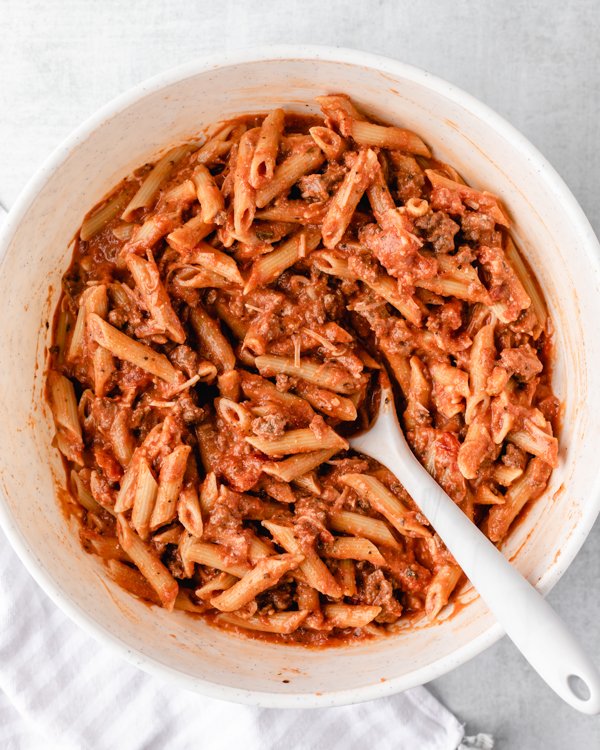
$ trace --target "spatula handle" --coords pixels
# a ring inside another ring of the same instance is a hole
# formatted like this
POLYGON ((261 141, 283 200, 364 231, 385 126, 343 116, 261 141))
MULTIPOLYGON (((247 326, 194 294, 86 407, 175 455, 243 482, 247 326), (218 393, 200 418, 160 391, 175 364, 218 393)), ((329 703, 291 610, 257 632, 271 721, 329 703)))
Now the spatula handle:
POLYGON ((405 441, 390 397, 386 402, 383 398, 380 416, 369 432, 352 439, 352 447, 378 460, 397 476, 439 535, 507 634, 536 671, 561 698, 575 709, 590 714, 600 713, 600 674, 570 631, 554 610, 490 541, 466 516, 415 458, 405 441))

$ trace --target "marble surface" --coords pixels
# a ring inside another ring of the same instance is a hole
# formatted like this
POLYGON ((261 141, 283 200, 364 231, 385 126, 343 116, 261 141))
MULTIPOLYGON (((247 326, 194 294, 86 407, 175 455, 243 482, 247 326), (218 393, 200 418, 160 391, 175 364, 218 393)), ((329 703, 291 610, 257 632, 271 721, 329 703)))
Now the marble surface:
MULTIPOLYGON (((354 3, 344 0, 256 0, 252 2, 217 0, 186 3, 176 0, 2 0, 0 7, 0 201, 7 209, 44 158, 73 128, 105 102, 146 77, 204 54, 265 43, 304 43, 349 46, 383 54, 420 66, 462 87, 504 115, 540 149, 566 180, 600 234, 600 150, 597 146, 597 124, 600 113, 600 5, 594 0, 549 1, 433 0, 364 0, 354 3)), ((546 688, 505 638, 500 643, 462 667, 428 685, 432 691, 467 724, 468 732, 491 731, 500 750, 555 750, 600 747, 600 718, 580 716, 565 706, 546 688)), ((578 557, 549 598, 600 661, 600 526, 598 522, 578 557)))

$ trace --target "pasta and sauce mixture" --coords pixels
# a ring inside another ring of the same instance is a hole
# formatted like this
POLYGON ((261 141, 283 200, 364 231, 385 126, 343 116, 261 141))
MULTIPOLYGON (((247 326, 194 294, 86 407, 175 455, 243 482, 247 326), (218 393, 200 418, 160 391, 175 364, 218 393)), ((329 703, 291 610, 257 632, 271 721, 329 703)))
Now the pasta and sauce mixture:
POLYGON ((436 617, 460 582, 462 572, 396 477, 376 462, 349 450, 347 436, 368 425, 378 374, 384 366, 397 386, 399 415, 412 451, 452 498, 494 543, 501 542, 524 506, 544 492, 559 450, 552 429, 560 406, 551 389, 548 364, 550 324, 542 296, 509 235, 509 218, 496 196, 467 186, 453 167, 436 160, 414 132, 369 121, 344 94, 319 97, 323 117, 301 116, 278 110, 217 125, 205 142, 180 145, 124 180, 82 223, 56 317, 46 390, 56 423, 56 444, 68 462, 70 489, 84 547, 103 558, 111 578, 134 595, 167 608, 200 614, 224 628, 281 641, 324 645, 388 633, 401 618, 436 617))

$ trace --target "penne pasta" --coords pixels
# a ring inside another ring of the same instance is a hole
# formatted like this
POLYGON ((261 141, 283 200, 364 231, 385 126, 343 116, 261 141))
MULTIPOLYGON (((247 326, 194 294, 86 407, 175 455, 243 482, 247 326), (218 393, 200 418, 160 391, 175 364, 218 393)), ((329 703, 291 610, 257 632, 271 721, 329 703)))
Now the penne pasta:
POLYGON ((243 433, 247 433, 251 430, 252 416, 245 406, 229 399, 225 398, 220 398, 215 400, 215 407, 218 413, 227 424, 243 433))
POLYGON ((259 559, 271 556, 276 554, 274 545, 264 537, 253 536, 250 542, 248 556, 250 561, 253 563, 257 562, 259 559))
POLYGON ((209 225, 213 222, 219 213, 224 210, 224 198, 213 177, 205 165, 199 164, 194 170, 192 178, 196 191, 196 195, 201 208, 200 216, 202 223, 209 225))
POLYGON ((127 201, 127 195, 125 191, 119 190, 116 194, 107 199, 101 207, 86 216, 81 227, 79 234, 81 240, 86 242, 90 240, 101 231, 122 211, 127 201))
POLYGON ((518 467, 512 467, 499 464, 494 468, 493 479, 499 484, 506 487, 510 486, 511 484, 523 474, 523 470, 518 467))
POLYGON ((225 548, 219 545, 203 542, 195 541, 189 545, 185 551, 185 561, 201 564, 210 568, 215 568, 241 579, 250 571, 249 566, 241 563, 233 563, 225 548))
POLYGON ((528 269, 511 237, 507 235, 505 250, 505 255, 507 260, 514 270, 524 290, 525 294, 529 297, 537 319, 542 329, 545 329, 548 316, 545 300, 540 292, 535 280, 528 269))
POLYGON ((376 478, 369 475, 347 474, 342 477, 342 481, 353 489, 362 497, 366 499, 375 510, 383 515, 397 531, 405 535, 413 535, 419 537, 429 537, 431 534, 422 524, 415 520, 414 513, 410 511, 376 478))
POLYGON ((283 132, 285 114, 282 109, 276 109, 269 113, 262 122, 251 164, 249 177, 250 183, 256 190, 264 186, 273 178, 279 146, 279 142, 283 132))
POLYGON ((337 578, 341 587, 343 596, 352 598, 356 596, 357 592, 356 574, 353 561, 350 559, 341 559, 338 564, 337 578))
POLYGON ((488 292, 481 282, 475 268, 471 265, 458 263, 452 258, 439 255, 435 257, 439 267, 439 274, 433 278, 416 280, 415 285, 420 288, 428 290, 442 296, 453 297, 473 303, 492 304, 488 292))
POLYGON ((105 396, 109 388, 109 383, 115 371, 114 360, 111 353, 102 347, 97 346, 92 356, 94 389, 95 394, 100 397, 105 396))
POLYGON ((234 369, 236 358, 230 343, 223 334, 217 321, 213 318, 201 307, 197 305, 190 313, 190 320, 202 349, 206 352, 208 359, 215 364, 219 373, 234 369))
POLYGON ((380 276, 364 275, 351 271, 346 260, 330 252, 319 252, 316 261, 317 268, 324 273, 350 280, 360 280, 394 307, 408 320, 415 325, 419 325, 422 319, 422 311, 410 295, 400 293, 397 284, 389 277, 381 275, 380 276))
POLYGON ((161 531, 152 535, 152 541, 160 545, 166 545, 168 544, 179 545, 183 534, 180 525, 174 524, 161 531))
POLYGON ((388 526, 383 521, 350 511, 335 511, 330 514, 330 523, 332 530, 365 538, 377 544, 390 547, 398 547, 399 545, 388 526))
POLYGON ((280 194, 286 195, 289 190, 302 176, 319 168, 323 162, 325 157, 322 151, 316 145, 301 153, 292 155, 276 167, 271 181, 256 192, 256 207, 263 208, 280 194))
POLYGON ((319 251, 313 255, 313 265, 320 271, 343 279, 356 280, 356 276, 349 268, 347 260, 334 252, 330 251, 319 251))
POLYGON ((58 365, 63 365, 65 359, 67 348, 67 339, 69 331, 72 330, 73 324, 72 316, 70 314, 66 309, 61 308, 58 313, 56 322, 55 341, 56 360, 58 365))
POLYGON ((335 124, 344 137, 350 137, 352 125, 354 121, 360 121, 365 119, 361 113, 356 108, 349 97, 343 94, 335 94, 331 95, 315 97, 327 119, 335 124))
POLYGON ((375 152, 369 148, 360 152, 352 167, 346 175, 331 202, 322 224, 323 245, 331 250, 341 241, 343 235, 351 220, 359 201, 373 178, 375 168, 378 164, 375 152))
POLYGON ((79 465, 83 464, 82 456, 83 442, 81 427, 79 420, 77 404, 73 383, 67 378, 51 369, 47 377, 48 397, 58 435, 62 436, 62 447, 66 457, 79 465))
POLYGON ((296 630, 300 627, 307 616, 308 611, 299 611, 281 612, 270 615, 247 617, 241 617, 231 613, 226 614, 224 613, 217 616, 218 621, 243 629, 271 633, 288 635, 296 630))
POLYGON ((431 169, 426 169, 425 172, 427 176, 434 188, 444 188, 448 190, 453 191, 464 201, 475 205, 488 212, 500 226, 510 227, 510 222, 498 198, 490 193, 480 192, 462 183, 457 182, 431 169))
MULTIPOLYGON (((311 471, 306 474, 294 478, 292 482, 296 487, 311 495, 319 496, 321 494, 322 488, 317 478, 315 471, 311 471)), ((291 457, 290 461, 297 457, 291 457)), ((303 456, 299 456, 296 458, 303 458, 303 456)), ((307 456, 312 454, 303 454, 307 456)))
POLYGON ((160 605, 161 601, 153 588, 144 577, 143 575, 133 568, 119 560, 109 558, 107 561, 107 567, 111 577, 119 586, 140 599, 153 602, 160 605))
POLYGON ((256 139, 257 131, 253 129, 245 132, 240 139, 234 176, 233 194, 234 216, 234 227, 237 234, 242 236, 249 228, 253 221, 256 207, 256 196, 255 191, 250 182, 250 173, 256 139))
POLYGON ((158 269, 153 260, 147 261, 131 252, 126 258, 127 267, 133 277, 136 287, 147 310, 154 320, 161 331, 165 332, 175 343, 183 343, 186 337, 182 326, 172 306, 164 286, 161 281, 158 269))
POLYGON ((101 346, 110 351, 112 355, 119 359, 127 361, 169 383, 174 383, 177 378, 177 371, 163 354, 159 354, 150 347, 131 338, 112 326, 95 314, 90 314, 87 319, 92 338, 101 346))
POLYGON ((303 556, 303 560, 299 565, 300 570, 304 575, 308 583, 319 592, 335 599, 342 596, 341 588, 325 564, 313 549, 303 550, 292 529, 265 520, 262 525, 270 532, 277 543, 294 556, 303 556))
POLYGON ((334 604, 326 604, 323 608, 327 625, 337 628, 360 628, 365 626, 379 615, 381 611, 381 606, 334 604))
POLYGON ((126 207, 121 215, 122 221, 130 221, 133 217, 138 208, 146 208, 153 203, 160 188, 163 183, 169 175, 176 164, 185 156, 189 153, 190 149, 189 145, 184 145, 172 149, 160 159, 145 178, 140 187, 126 207))
POLYGON ((443 565, 436 573, 428 589, 426 598, 425 611, 430 619, 434 619, 440 611, 447 603, 461 576, 462 572, 460 568, 456 565, 443 565))
POLYGON ((374 544, 366 538, 348 537, 337 537, 333 542, 323 546, 324 556, 342 560, 363 560, 371 563, 375 565, 386 566, 386 561, 374 544))
POLYGON ((245 440, 251 445, 267 455, 277 457, 293 453, 309 453, 318 450, 325 450, 334 449, 338 451, 348 449, 348 442, 340 436, 336 432, 329 428, 322 434, 317 434, 309 428, 290 431, 278 438, 268 439, 256 437, 246 437, 245 440))
POLYGON ((215 249, 206 243, 200 241, 195 248, 186 255, 186 260, 188 264, 200 266, 204 273, 214 276, 219 276, 233 284, 238 285, 243 285, 243 280, 238 267, 234 259, 225 253, 215 249))
POLYGON ((191 448, 186 445, 179 445, 167 456, 163 460, 159 477, 158 493, 150 521, 150 528, 154 530, 170 522, 175 518, 177 510, 177 503, 182 486, 186 467, 191 448))
POLYGON ((98 513, 103 510, 103 506, 96 502, 96 501, 85 486, 79 474, 73 469, 70 474, 71 487, 73 488, 76 500, 88 511, 91 513, 98 513))
POLYGON ((117 518, 117 528, 119 542, 123 549, 131 558, 141 573, 157 594, 163 607, 169 610, 173 609, 179 589, 177 582, 151 549, 130 527, 123 515, 119 514, 117 518))
POLYGON ((261 558, 251 570, 232 586, 211 599, 211 604, 221 611, 231 612, 239 609, 254 599, 258 594, 276 584, 283 575, 299 566, 304 559, 302 555, 283 554, 271 557, 261 558))
POLYGON ((167 241, 171 247, 181 253, 185 253, 194 249, 198 243, 212 233, 215 227, 213 223, 204 223, 201 213, 194 217, 190 219, 184 224, 171 232, 167 236, 167 241))
POLYGON ((256 212, 255 219, 276 222, 282 222, 296 224, 320 224, 327 210, 327 204, 323 202, 311 203, 301 200, 289 200, 278 200, 277 203, 256 212))
POLYGON ((504 497, 504 503, 492 506, 482 529, 493 542, 499 542, 506 534, 510 526, 526 503, 538 497, 545 487, 551 472, 551 467, 539 458, 533 458, 529 462, 523 475, 511 484, 504 497))
POLYGON ((358 275, 358 278, 369 286, 372 290, 378 294, 396 309, 410 322, 414 325, 420 325, 423 316, 421 308, 415 300, 413 296, 407 293, 400 293, 398 287, 389 276, 381 276, 371 279, 364 278, 358 275))
POLYGON ((310 230, 302 230, 281 244, 274 250, 255 261, 252 266, 249 277, 244 288, 244 294, 248 294, 258 287, 272 282, 280 276, 284 271, 295 263, 301 258, 312 252, 319 244, 321 235, 319 230, 308 229, 310 230))
POLYGON ((209 164, 220 158, 224 157, 230 150, 233 144, 237 142, 246 128, 242 125, 236 126, 232 123, 228 123, 222 127, 210 138, 204 143, 194 156, 194 160, 200 164, 209 164))
POLYGON ((340 366, 333 364, 319 364, 308 361, 304 361, 297 365, 292 359, 271 355, 256 356, 255 364, 261 374, 266 376, 275 375, 280 373, 300 378, 321 387, 327 388, 337 393, 349 394, 360 388, 360 381, 354 377, 340 366))
POLYGON ((289 458, 282 461, 267 463, 262 466, 265 473, 287 482, 299 479, 328 460, 340 450, 336 445, 335 447, 326 449, 320 449, 315 451, 294 455, 289 458))
POLYGON ((305 381, 299 381, 295 390, 312 406, 316 409, 329 416, 344 421, 354 421, 357 417, 357 412, 356 407, 351 400, 326 389, 319 388, 305 381))
POLYGON ((195 591, 196 596, 201 599, 210 599, 215 591, 225 591, 235 584, 240 579, 238 579, 230 574, 222 572, 218 574, 212 579, 195 591))
POLYGON ((420 137, 411 131, 395 127, 383 126, 362 120, 353 120, 351 131, 352 137, 358 144, 393 150, 397 150, 430 158, 431 152, 420 137))
POLYGON ((131 519, 132 525, 142 540, 147 541, 150 529, 150 520, 155 506, 158 490, 158 485, 146 460, 141 458, 137 471, 135 491, 131 519))
POLYGON ((79 303, 79 308, 67 355, 67 359, 72 362, 83 355, 84 349, 87 315, 94 313, 105 319, 108 311, 108 304, 107 289, 106 285, 100 284, 89 288, 82 294, 79 303))
POLYGON ((494 366, 497 354, 494 339, 495 324, 489 324, 481 327, 474 337, 471 349, 469 368, 469 379, 470 391, 466 403, 465 421, 469 425, 478 409, 485 411, 490 400, 487 394, 487 388, 494 366))
POLYGON ((558 464, 558 443, 557 439, 536 425, 531 419, 526 419, 524 425, 524 429, 510 432, 507 436, 507 440, 527 452, 539 457, 555 469, 558 464))
POLYGON ((325 154, 329 161, 333 161, 338 160, 347 147, 347 142, 343 138, 330 128, 319 126, 315 126, 309 129, 309 132, 316 144, 325 154))
POLYGON ((197 603, 193 601, 189 593, 185 590, 180 590, 174 603, 174 609, 194 614, 202 614, 206 613, 207 609, 206 605, 197 603))
POLYGON ((85 543, 89 544, 95 553, 108 562, 112 560, 118 561, 122 563, 132 563, 131 559, 123 550, 115 537, 94 536, 85 534, 85 543))

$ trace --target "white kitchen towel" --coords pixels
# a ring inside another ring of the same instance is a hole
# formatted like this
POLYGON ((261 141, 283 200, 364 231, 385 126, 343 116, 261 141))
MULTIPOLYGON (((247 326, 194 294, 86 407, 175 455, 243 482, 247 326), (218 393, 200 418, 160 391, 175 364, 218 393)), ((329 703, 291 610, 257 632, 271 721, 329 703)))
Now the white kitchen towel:
POLYGON ((380 750, 456 750, 463 738, 463 726, 425 688, 419 687, 393 697, 352 706, 307 710, 260 709, 209 699, 166 683, 129 665, 73 624, 32 580, 0 530, 0 747, 4 750, 176 750, 230 750, 233 746, 250 750, 358 750, 372 744, 380 750))

